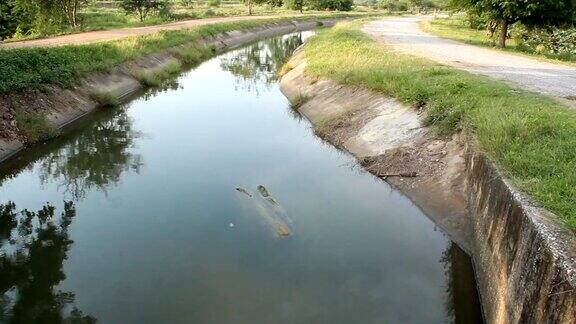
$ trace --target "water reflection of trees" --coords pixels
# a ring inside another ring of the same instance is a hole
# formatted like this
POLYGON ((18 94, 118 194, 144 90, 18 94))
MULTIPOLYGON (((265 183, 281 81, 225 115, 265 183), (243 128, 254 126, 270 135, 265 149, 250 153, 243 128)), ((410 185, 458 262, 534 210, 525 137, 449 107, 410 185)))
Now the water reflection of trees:
POLYGON ((130 150, 135 146, 135 141, 141 134, 133 130, 131 120, 125 111, 119 110, 112 116, 105 116, 97 119, 93 125, 70 140, 64 147, 49 154, 39 162, 40 178, 42 182, 57 181, 69 193, 76 199, 83 197, 86 191, 93 188, 105 191, 107 186, 119 182, 123 172, 131 170, 138 172, 143 164, 141 155, 135 154, 130 150))
POLYGON ((221 67, 225 70, 230 72, 235 76, 237 88, 241 88, 248 91, 253 91, 257 93, 260 91, 260 86, 268 86, 277 80, 277 73, 282 66, 292 54, 296 48, 303 43, 302 32, 279 37, 273 38, 255 43, 254 45, 243 48, 226 55, 221 58, 221 67))
POLYGON ((94 188, 105 191, 109 186, 118 182, 123 172, 130 171, 139 172, 144 163, 141 155, 134 152, 137 139, 141 137, 141 133, 132 129, 132 121, 123 109, 107 109, 99 111, 87 118, 78 122, 75 127, 54 140, 44 143, 24 152, 16 158, 7 161, 0 166, 0 186, 7 180, 15 178, 24 171, 37 169, 42 183, 55 182, 65 189, 74 199, 82 198, 88 189, 94 188))
POLYGON ((55 289, 66 277, 63 270, 63 263, 67 257, 67 253, 73 241, 69 239, 68 229, 76 213, 73 202, 64 202, 64 210, 59 217, 55 216, 56 208, 48 203, 36 213, 25 209, 18 213, 13 201, 0 205, 0 322, 5 323, 95 323, 96 319, 90 316, 85 315, 73 305, 75 297, 73 293, 60 291, 55 289))
POLYGON ((449 317, 453 318, 453 323, 483 323, 480 303, 476 286, 475 276, 471 259, 463 250, 458 247, 455 243, 451 242, 443 254, 441 261, 444 264, 445 274, 447 278, 447 286, 446 290, 447 296, 445 307, 449 317))

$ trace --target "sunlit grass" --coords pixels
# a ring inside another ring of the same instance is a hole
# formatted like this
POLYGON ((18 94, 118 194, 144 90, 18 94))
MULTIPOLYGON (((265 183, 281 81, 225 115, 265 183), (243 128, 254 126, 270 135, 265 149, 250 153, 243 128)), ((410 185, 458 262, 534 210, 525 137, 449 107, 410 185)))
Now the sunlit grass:
POLYGON ((503 169, 519 188, 533 197, 544 207, 555 213, 572 228, 576 230, 576 113, 549 98, 529 92, 514 89, 500 82, 437 64, 431 61, 391 51, 387 46, 375 43, 362 34, 357 28, 357 24, 341 24, 334 28, 322 31, 308 41, 305 48, 308 61, 307 72, 316 77, 327 77, 344 84, 366 87, 396 98, 409 105, 423 108, 425 121, 440 133, 451 134, 464 129, 470 131, 478 145, 503 169))

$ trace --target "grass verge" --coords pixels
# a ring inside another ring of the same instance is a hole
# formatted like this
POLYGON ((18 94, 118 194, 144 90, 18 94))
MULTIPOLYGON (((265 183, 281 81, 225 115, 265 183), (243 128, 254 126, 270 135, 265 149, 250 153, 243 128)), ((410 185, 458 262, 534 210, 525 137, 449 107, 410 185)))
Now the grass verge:
POLYGON ((52 138, 58 135, 58 130, 46 120, 46 118, 40 115, 35 113, 27 112, 21 109, 17 109, 15 113, 15 119, 17 123, 18 128, 21 134, 25 137, 28 144, 32 144, 52 138))
POLYGON ((172 48, 177 51, 176 47, 183 44, 197 42, 204 38, 213 36, 228 31, 252 28, 264 25, 286 21, 323 19, 327 18, 348 17, 352 15, 346 13, 342 14, 335 13, 331 14, 295 17, 293 16, 222 23, 199 26, 189 29, 162 31, 157 34, 137 36, 119 40, 81 45, 76 45, 42 48, 31 48, 0 50, 0 94, 30 88, 36 88, 43 84, 54 84, 62 86, 69 86, 75 83, 81 77, 93 72, 108 70, 117 65, 127 61, 136 59, 152 53, 172 48))
POLYGON ((480 147, 501 167, 520 189, 532 196, 543 207, 555 213, 572 229, 576 230, 576 113, 549 98, 529 92, 514 89, 502 83, 437 64, 431 61, 391 51, 387 46, 371 41, 358 30, 360 22, 339 24, 332 29, 320 31, 306 43, 305 49, 308 62, 307 73, 317 77, 327 77, 344 84, 362 86, 396 98, 407 104, 424 109, 425 122, 441 133, 448 134, 465 129, 470 131, 480 147))
POLYGON ((420 27, 425 31, 431 34, 441 37, 454 40, 473 45, 492 48, 496 50, 518 54, 547 61, 556 62, 566 62, 572 65, 576 64, 576 56, 555 54, 551 53, 537 53, 524 50, 519 46, 514 38, 507 40, 507 47, 503 49, 496 46, 495 40, 490 38, 485 30, 471 29, 462 17, 451 17, 449 18, 436 18, 432 20, 424 20, 420 22, 420 27))

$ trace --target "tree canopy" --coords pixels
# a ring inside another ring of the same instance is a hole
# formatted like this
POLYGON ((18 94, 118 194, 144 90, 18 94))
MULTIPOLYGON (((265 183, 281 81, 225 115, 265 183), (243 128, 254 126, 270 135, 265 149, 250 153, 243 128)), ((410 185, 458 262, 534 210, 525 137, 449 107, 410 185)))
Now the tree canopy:
POLYGON ((485 16, 489 20, 496 22, 500 29, 500 39, 499 43, 501 47, 505 47, 509 26, 514 23, 519 22, 529 27, 547 27, 574 21, 576 5, 575 0, 451 0, 451 7, 464 10, 472 14, 485 16))

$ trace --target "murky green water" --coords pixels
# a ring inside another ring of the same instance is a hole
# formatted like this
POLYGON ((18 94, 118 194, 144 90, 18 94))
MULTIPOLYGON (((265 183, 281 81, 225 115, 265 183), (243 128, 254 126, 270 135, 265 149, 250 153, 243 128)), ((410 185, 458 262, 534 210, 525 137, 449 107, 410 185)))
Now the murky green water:
POLYGON ((298 118, 280 92, 274 76, 277 68, 303 39, 300 33, 264 41, 214 58, 179 78, 169 89, 149 93, 125 107, 97 113, 58 140, 36 147, 1 169, 0 208, 0 322, 29 323, 87 322, 114 323, 434 323, 479 321, 479 308, 469 259, 404 196, 376 178, 360 170, 353 158, 315 138, 308 122, 298 118), (258 186, 264 184, 272 199, 261 198, 258 186), (279 236, 279 226, 290 232, 289 236, 279 236), (244 188, 252 197, 235 188, 244 188))

